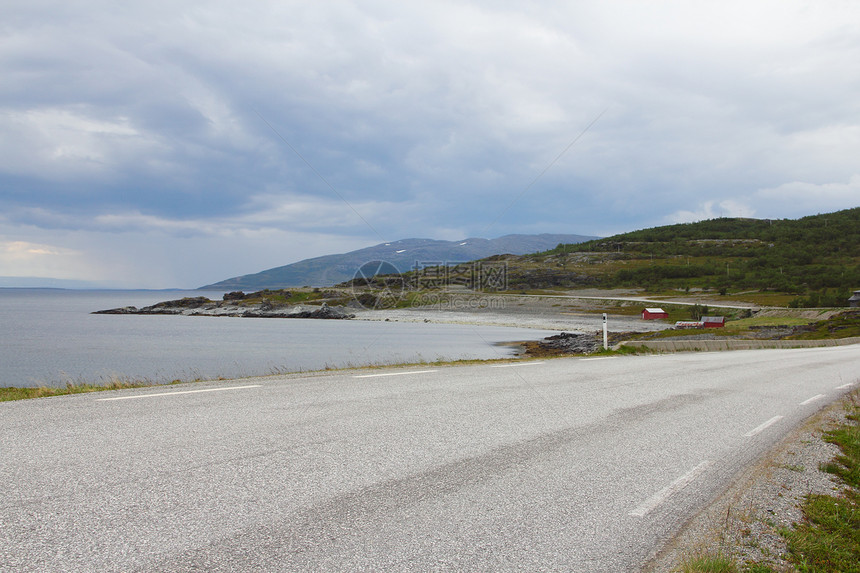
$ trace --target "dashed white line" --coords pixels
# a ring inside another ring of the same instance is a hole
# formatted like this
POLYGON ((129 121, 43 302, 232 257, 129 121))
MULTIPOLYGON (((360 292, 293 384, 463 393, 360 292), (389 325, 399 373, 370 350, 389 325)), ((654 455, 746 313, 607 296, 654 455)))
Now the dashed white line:
POLYGON ((674 494, 681 490, 709 467, 713 462, 705 460, 688 472, 674 481, 668 486, 655 494, 646 500, 635 509, 629 513, 630 516, 637 517, 642 517, 654 509, 674 494))
POLYGON ((802 402, 798 405, 806 405, 810 403, 825 397, 825 395, 823 394, 819 394, 814 396, 813 396, 802 402))
POLYGON ((246 385, 242 386, 202 389, 197 390, 151 393, 128 396, 123 396, 97 399, 94 401, 108 401, 125 400, 147 398, 165 396, 170 396, 209 392, 226 391, 260 387, 262 385, 246 385))
POLYGON ((778 421, 784 417, 779 415, 772 418, 753 429, 746 433, 744 437, 751 437, 761 432, 778 421))
POLYGON ((354 378, 369 378, 382 377, 401 376, 406 375, 417 374, 430 373, 437 372, 437 370, 423 370, 419 371, 411 371, 403 372, 383 373, 378 374, 358 375, 352 377, 354 378))
POLYGON ((598 357, 594 358, 583 358, 579 360, 581 361, 588 361, 605 360, 615 358, 613 357, 598 357))
POLYGON ((536 365, 545 364, 545 362, 525 362, 521 363, 514 363, 506 364, 492 365, 489 367, 496 368, 518 367, 523 366, 531 366, 536 365))
POLYGON ((850 383, 843 384, 841 385, 836 387, 835 389, 840 390, 849 388, 853 386, 855 384, 852 382, 848 382, 850 383))

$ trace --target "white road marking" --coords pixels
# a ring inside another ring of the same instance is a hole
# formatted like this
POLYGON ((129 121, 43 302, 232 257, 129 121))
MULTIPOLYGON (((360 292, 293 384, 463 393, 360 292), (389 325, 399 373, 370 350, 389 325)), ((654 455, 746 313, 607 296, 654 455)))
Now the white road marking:
POLYGON ((368 378, 381 377, 400 376, 413 374, 417 374, 430 373, 437 372, 437 370, 423 370, 419 371, 398 372, 390 373, 382 373, 378 374, 358 375, 352 377, 354 378, 368 378))
POLYGON ((545 364, 545 362, 524 362, 522 363, 515 363, 495 365, 491 365, 490 367, 495 368, 505 368, 510 367, 527 366, 531 366, 536 365, 545 364))
POLYGON ((682 489, 708 468, 713 462, 705 460, 688 472, 674 481, 670 485, 653 495, 628 514, 631 516, 638 517, 643 517, 670 497, 682 489))
POLYGON ((745 437, 751 437, 761 432, 778 421, 784 417, 779 415, 772 418, 750 431, 745 434, 745 437))
POLYGON ((849 382, 849 383, 844 384, 837 387, 835 389, 839 390, 846 389, 852 387, 854 383, 853 382, 849 382))
POLYGON ((613 358, 614 357, 598 357, 594 358, 583 358, 579 360, 581 361, 588 361, 605 360, 613 358))
POLYGON ((806 405, 819 399, 823 398, 826 395, 822 394, 818 394, 800 403, 799 405, 806 405))
POLYGON ((136 399, 166 396, 182 395, 187 394, 222 391, 235 390, 260 387, 262 385, 244 385, 246 386, 241 386, 217 388, 204 389, 185 391, 181 391, 154 393, 136 395, 105 398, 96 399, 95 401, 110 401, 136 399))

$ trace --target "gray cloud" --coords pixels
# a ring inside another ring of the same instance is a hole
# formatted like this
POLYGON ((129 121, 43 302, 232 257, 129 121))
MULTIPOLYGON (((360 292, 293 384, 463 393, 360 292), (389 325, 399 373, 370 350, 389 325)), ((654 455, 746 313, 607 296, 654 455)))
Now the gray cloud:
MULTIPOLYGON (((485 2, 377 2, 274 3, 148 3, 129 6, 103 2, 12 2, 0 33, 0 173, 0 243, 58 245, 80 231, 79 257, 85 259, 99 241, 129 249, 126 238, 144 238, 172 253, 194 245, 199 267, 214 266, 220 254, 202 246, 229 236, 246 250, 271 251, 265 240, 298 232, 305 243, 272 262, 273 266, 349 243, 356 248, 385 239, 545 231, 604 234, 681 220, 723 215, 786 217, 855 206, 860 148, 860 36, 860 8, 850 2, 623 2, 502 4, 485 2), (525 194, 528 185, 604 109, 599 122, 525 194)), ((193 265, 173 265, 178 274, 165 273, 157 286, 191 286, 224 277, 194 278, 193 265)), ((10 258, 0 275, 24 273, 10 258)), ((223 268, 224 276, 254 271, 223 268)))

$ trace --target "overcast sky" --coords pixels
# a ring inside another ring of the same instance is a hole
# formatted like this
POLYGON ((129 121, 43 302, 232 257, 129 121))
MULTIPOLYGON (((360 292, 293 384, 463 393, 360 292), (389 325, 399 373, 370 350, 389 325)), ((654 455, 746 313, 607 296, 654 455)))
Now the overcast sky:
POLYGON ((74 278, 122 287, 193 287, 313 257, 408 237, 454 239, 540 232, 605 235, 652 226, 724 216, 791 218, 860 206, 860 3, 853 1, 586 2, 432 1, 178 2, 4 1, 0 33, 0 276, 74 278))

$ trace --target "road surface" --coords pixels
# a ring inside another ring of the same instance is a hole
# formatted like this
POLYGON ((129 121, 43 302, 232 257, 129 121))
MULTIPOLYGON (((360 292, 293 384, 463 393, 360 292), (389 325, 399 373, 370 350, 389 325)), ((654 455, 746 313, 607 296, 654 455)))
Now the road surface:
POLYGON ((860 383, 860 345, 834 348, 703 353, 374 370, 225 381, 0 403, 0 569, 19 571, 523 571, 637 571, 692 514, 723 490, 738 471, 755 460, 798 424, 860 383))
POLYGON ((682 301, 671 299, 658 298, 660 299, 635 296, 610 296, 558 295, 538 294, 540 295, 523 294, 497 295, 494 296, 509 296, 513 298, 531 297, 536 298, 555 298, 572 299, 595 300, 603 301, 607 300, 616 301, 637 302, 645 304, 658 305, 676 305, 687 306, 702 305, 711 308, 717 308, 758 311, 760 307, 752 303, 737 303, 729 304, 717 303, 708 300, 688 301, 682 301))

